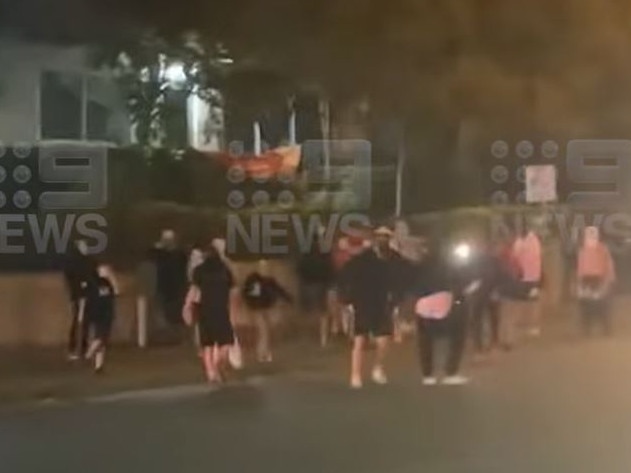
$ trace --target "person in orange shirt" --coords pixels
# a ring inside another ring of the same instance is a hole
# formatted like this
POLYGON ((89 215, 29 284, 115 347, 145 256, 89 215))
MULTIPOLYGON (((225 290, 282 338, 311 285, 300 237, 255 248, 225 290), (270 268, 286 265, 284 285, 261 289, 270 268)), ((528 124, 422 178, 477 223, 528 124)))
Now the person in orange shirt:
POLYGON ((585 334, 589 335, 594 325, 599 324, 605 334, 609 334, 611 329, 609 303, 612 287, 616 279, 615 266, 610 252, 606 245, 601 241, 598 227, 586 227, 583 241, 578 253, 576 273, 577 279, 577 295, 580 302, 581 317, 585 334))

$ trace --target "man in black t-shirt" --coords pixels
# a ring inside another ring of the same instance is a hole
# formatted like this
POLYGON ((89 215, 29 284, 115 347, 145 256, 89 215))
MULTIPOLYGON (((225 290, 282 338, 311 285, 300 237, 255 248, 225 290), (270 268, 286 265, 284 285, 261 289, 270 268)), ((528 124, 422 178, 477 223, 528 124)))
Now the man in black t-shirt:
POLYGON ((363 384, 362 377, 363 351, 370 336, 376 338, 377 348, 376 360, 372 373, 372 380, 378 384, 387 384, 387 379, 384 367, 386 353, 393 330, 392 312, 394 307, 396 295, 400 292, 397 279, 392 276, 396 273, 395 266, 395 260, 390 257, 390 241, 393 234, 391 230, 385 227, 381 227, 374 231, 373 246, 351 260, 344 268, 341 276, 342 282, 347 292, 347 297, 353 308, 355 319, 355 330, 352 357, 351 387, 355 389, 361 388, 363 384))

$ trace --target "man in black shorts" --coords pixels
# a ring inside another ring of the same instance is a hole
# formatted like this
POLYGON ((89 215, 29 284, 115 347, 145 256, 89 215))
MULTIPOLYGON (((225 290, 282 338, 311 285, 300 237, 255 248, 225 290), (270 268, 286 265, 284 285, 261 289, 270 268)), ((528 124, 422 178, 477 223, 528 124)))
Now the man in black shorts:
POLYGON ((385 227, 381 227, 373 232, 373 246, 351 260, 344 268, 341 276, 349 301, 354 309, 355 319, 355 333, 353 347, 351 367, 351 387, 355 389, 361 388, 363 384, 362 376, 363 354, 365 346, 370 336, 376 338, 377 350, 375 363, 372 373, 372 380, 378 384, 387 384, 387 379, 384 368, 385 357, 393 330, 392 310, 393 306, 393 296, 396 292, 393 275, 392 260, 388 255, 392 231, 385 227))

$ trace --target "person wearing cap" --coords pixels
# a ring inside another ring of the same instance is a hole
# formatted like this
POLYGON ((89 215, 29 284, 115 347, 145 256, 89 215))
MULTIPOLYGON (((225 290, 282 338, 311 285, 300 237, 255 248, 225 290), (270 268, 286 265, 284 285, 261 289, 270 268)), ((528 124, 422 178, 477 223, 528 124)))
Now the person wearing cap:
POLYGON ((372 372, 372 379, 377 384, 384 384, 388 382, 384 365, 390 338, 393 332, 392 310, 393 306, 393 296, 397 291, 392 276, 392 262, 390 258, 390 240, 392 236, 392 231, 385 227, 380 227, 373 232, 373 242, 372 246, 348 262, 342 271, 341 279, 346 291, 346 295, 354 310, 355 322, 352 354, 351 361, 351 376, 350 383, 352 388, 357 389, 363 387, 363 378, 362 374, 364 351, 370 335, 376 339, 377 347, 376 359, 372 372))

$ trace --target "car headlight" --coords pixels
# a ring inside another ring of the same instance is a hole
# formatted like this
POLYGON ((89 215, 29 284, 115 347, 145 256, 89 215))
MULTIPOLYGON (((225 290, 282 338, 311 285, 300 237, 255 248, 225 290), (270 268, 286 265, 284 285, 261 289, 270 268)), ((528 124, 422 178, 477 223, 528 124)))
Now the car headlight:
POLYGON ((472 253, 472 249, 470 245, 466 243, 462 243, 457 245, 456 245, 453 251, 453 255, 458 262, 466 262, 470 260, 472 253))

